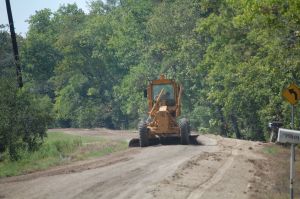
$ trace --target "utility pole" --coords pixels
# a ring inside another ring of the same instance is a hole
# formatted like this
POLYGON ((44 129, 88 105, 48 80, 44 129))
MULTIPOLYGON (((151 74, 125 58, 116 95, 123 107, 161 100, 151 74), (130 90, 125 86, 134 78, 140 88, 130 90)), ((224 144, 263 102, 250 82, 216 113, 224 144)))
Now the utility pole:
POLYGON ((15 60, 16 68, 17 81, 18 85, 19 88, 23 87, 23 83, 22 79, 21 68, 20 64, 18 48, 17 44, 15 31, 14 26, 14 25, 11 8, 10 1, 11 0, 6 0, 6 5, 8 18, 10 30, 12 43, 14 56, 15 60))

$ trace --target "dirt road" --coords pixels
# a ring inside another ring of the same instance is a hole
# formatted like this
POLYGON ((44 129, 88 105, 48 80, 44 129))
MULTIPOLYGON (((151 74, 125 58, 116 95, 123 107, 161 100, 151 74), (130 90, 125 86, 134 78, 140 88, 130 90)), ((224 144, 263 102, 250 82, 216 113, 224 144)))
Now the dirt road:
MULTIPOLYGON (((113 154, 97 159, 79 162, 66 166, 57 167, 46 171, 15 177, 0 179, 0 198, 138 198, 183 198, 194 199, 202 198, 206 199, 223 198, 234 199, 253 198, 257 195, 268 190, 271 185, 266 179, 262 180, 263 176, 268 174, 269 170, 264 158, 258 151, 262 148, 263 143, 230 139, 212 135, 200 135, 197 140, 202 144, 195 146, 171 145, 165 146, 161 145, 144 148, 131 148, 125 151, 113 154)), ((127 140, 137 135, 127 132, 116 132, 103 129, 89 130, 63 129, 64 132, 80 135, 103 136, 112 139, 122 139, 127 140)))

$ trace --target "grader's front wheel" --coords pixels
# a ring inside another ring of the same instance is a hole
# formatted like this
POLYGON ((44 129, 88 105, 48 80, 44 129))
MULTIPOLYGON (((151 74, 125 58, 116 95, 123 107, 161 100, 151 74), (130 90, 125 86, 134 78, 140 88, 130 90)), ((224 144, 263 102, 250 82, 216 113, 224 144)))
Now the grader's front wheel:
POLYGON ((149 146, 149 140, 148 133, 147 124, 143 119, 138 125, 139 134, 140 138, 140 147, 145 147, 149 146))
POLYGON ((181 119, 179 122, 180 132, 181 144, 184 145, 188 145, 189 143, 190 128, 188 120, 185 118, 181 119))

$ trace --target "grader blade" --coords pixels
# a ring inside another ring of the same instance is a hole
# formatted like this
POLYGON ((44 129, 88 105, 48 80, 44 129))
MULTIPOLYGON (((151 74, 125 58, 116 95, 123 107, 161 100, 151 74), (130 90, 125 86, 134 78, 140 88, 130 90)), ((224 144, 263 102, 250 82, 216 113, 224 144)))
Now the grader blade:
MULTIPOLYGON (((140 147, 140 139, 138 138, 134 138, 130 140, 129 143, 129 147, 140 147)), ((157 145, 161 143, 160 142, 159 138, 150 138, 149 141, 149 146, 157 145)))
MULTIPOLYGON (((158 144, 165 145, 176 145, 180 143, 180 138, 176 137, 166 137, 164 138, 150 138, 149 141, 149 146, 160 145, 158 144)), ((197 139, 198 137, 199 136, 194 134, 189 136, 189 144, 192 145, 200 145, 200 143, 197 139)), ((140 139, 138 138, 134 138, 129 141, 129 147, 140 147, 140 139)))
MULTIPOLYGON (((165 145, 176 145, 181 143, 180 137, 164 137, 166 138, 161 138, 160 140, 160 144, 165 145)), ((191 135, 189 135, 189 145, 200 145, 200 142, 197 140, 198 136, 199 135, 193 134, 191 135)))
POLYGON ((191 134, 193 135, 189 135, 189 141, 191 145, 200 145, 200 142, 197 140, 198 136, 199 135, 191 134))

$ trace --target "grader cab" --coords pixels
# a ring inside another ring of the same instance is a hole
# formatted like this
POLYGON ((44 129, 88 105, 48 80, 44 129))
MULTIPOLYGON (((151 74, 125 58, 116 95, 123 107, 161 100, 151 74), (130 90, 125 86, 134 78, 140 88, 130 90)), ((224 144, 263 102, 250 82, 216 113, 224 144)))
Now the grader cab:
POLYGON ((144 95, 148 100, 149 116, 147 120, 143 120, 139 122, 138 129, 140 138, 139 143, 141 147, 145 147, 150 144, 151 140, 156 139, 162 140, 171 137, 180 138, 180 142, 185 145, 189 144, 190 128, 189 124, 187 119, 183 118, 177 122, 176 118, 180 116, 181 112, 181 106, 182 86, 178 84, 173 80, 165 79, 165 75, 161 75, 159 79, 151 81, 147 88, 145 91, 144 95))

